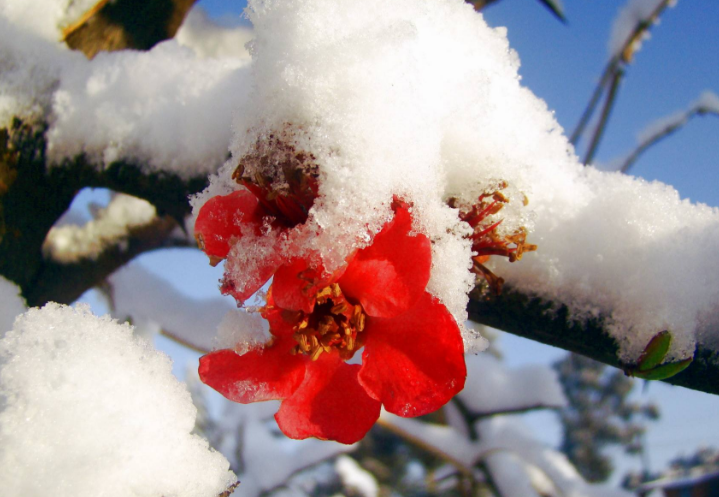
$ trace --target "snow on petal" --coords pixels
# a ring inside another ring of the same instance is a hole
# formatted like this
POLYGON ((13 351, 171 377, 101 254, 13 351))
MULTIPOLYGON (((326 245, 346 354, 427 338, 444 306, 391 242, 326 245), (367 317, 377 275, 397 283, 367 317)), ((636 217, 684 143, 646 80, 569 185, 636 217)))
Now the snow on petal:
POLYGON ((85 305, 74 308, 51 303, 40 309, 31 309, 17 320, 14 328, 0 342, 0 393, 5 400, 0 411, 0 479, 3 483, 3 494, 9 497, 48 495, 81 497, 101 494, 111 497, 172 495, 189 497, 218 495, 235 481, 226 458, 209 448, 206 441, 192 434, 196 412, 186 388, 172 376, 170 360, 141 339, 133 337, 131 326, 118 324, 108 317, 94 317, 85 305))

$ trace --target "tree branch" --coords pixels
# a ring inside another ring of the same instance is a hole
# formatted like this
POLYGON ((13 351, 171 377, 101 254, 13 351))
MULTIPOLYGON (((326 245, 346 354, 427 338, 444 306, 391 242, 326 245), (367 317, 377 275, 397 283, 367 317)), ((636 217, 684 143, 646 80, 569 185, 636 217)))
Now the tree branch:
POLYGON ((22 290, 29 306, 40 306, 49 301, 67 304, 74 302, 86 291, 102 283, 108 276, 140 254, 156 249, 177 246, 170 235, 177 227, 177 223, 169 216, 155 218, 143 226, 130 228, 129 236, 108 247, 97 258, 86 258, 73 263, 63 263, 45 258, 31 285, 22 290))
POLYGON ((644 139, 638 146, 623 162, 619 169, 622 173, 627 173, 637 160, 645 151, 665 138, 671 135, 686 125, 693 118, 697 116, 712 115, 719 117, 719 113, 715 110, 700 106, 696 106, 691 108, 687 111, 678 119, 661 128, 650 136, 644 139))
POLYGON ((604 69, 597 85, 588 104, 583 113, 577 125, 570 136, 570 143, 575 146, 583 133, 593 114, 607 84, 616 79, 616 73, 621 70, 623 66, 630 63, 633 57, 637 43, 658 19, 666 8, 668 7, 672 0, 663 0, 645 20, 637 23, 618 51, 609 60, 604 69))
POLYGON ((619 67, 614 73, 611 79, 610 88, 601 113, 600 119, 593 134, 583 162, 588 165, 593 161, 594 157, 609 120, 610 115, 614 105, 621 80, 625 72, 619 67))
POLYGON ((75 23, 64 29, 63 39, 70 48, 81 51, 89 58, 93 58, 99 51, 112 51, 130 48, 142 50, 148 50, 159 42, 174 37, 189 10, 197 0, 118 0, 111 2, 107 0, 99 0, 94 7, 89 10, 75 23))
POLYGON ((48 301, 69 302, 100 281, 112 271, 142 252, 174 244, 169 235, 191 210, 186 197, 202 190, 208 181, 205 176, 186 179, 167 173, 146 173, 141 166, 125 161, 118 161, 105 168, 98 168, 81 155, 58 166, 49 167, 46 159, 45 127, 31 127, 17 120, 11 128, 0 134, 0 236, 0 274, 20 286, 29 305, 42 305, 48 301), (159 218, 147 231, 138 228, 128 240, 126 250, 121 247, 111 248, 97 259, 70 265, 61 265, 43 256, 42 245, 51 227, 69 207, 76 194, 84 187, 101 187, 143 198, 156 206, 159 218))
MULTIPOLYGON (((469 317, 473 321, 542 343, 574 352, 615 367, 622 368, 617 356, 617 343, 604 331, 601 319, 590 319, 584 322, 570 321, 567 306, 558 305, 525 295, 505 286, 502 295, 485 298, 473 296, 468 306, 469 317)), ((719 395, 719 352, 699 345, 696 349, 693 362, 685 371, 662 381, 696 390, 719 395)))

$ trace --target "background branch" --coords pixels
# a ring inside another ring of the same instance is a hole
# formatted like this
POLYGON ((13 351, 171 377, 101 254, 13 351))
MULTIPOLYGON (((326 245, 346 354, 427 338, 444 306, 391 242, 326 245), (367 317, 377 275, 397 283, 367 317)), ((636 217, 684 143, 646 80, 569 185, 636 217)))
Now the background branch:
MULTIPOLYGON (((576 145, 584 132, 607 86, 614 88, 614 93, 621 77, 617 78, 617 73, 623 72, 623 67, 631 62, 638 45, 642 38, 658 20, 661 15, 670 4, 672 0, 663 0, 645 20, 637 23, 618 51, 611 57, 604 69, 590 100, 577 125, 570 136, 571 145, 576 145)), ((606 100, 613 106, 616 95, 606 100)), ((603 126, 598 126, 596 130, 606 128, 606 121, 603 126)), ((612 108, 606 109, 606 103, 604 113, 609 113, 612 108)))
POLYGON ((719 111, 702 106, 693 106, 676 119, 647 137, 643 139, 636 149, 623 161, 619 169, 622 173, 627 173, 637 160, 646 150, 685 126, 693 118, 697 116, 712 115, 719 117, 719 111))

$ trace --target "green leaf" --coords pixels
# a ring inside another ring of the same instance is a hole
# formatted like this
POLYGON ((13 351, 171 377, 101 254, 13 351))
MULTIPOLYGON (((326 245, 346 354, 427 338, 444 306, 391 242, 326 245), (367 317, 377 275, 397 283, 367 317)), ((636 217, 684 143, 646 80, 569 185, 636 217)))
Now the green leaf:
POLYGON ((649 371, 660 365, 664 360, 671 344, 672 336, 668 330, 664 330, 653 337, 643 351, 637 362, 637 371, 649 371))
POLYGON ((662 380, 673 376, 679 373, 688 367, 693 360, 693 356, 689 358, 675 362, 661 365, 647 371, 636 370, 629 374, 646 380, 662 380))
POLYGON ((563 5, 561 0, 538 0, 546 7, 561 21, 565 23, 567 22, 564 13, 563 5))

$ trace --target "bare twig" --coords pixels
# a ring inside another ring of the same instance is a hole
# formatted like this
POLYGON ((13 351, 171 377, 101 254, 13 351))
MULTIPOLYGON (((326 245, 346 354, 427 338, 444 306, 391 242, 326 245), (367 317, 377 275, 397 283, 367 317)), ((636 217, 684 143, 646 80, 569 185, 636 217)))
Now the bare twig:
POLYGON ((584 164, 590 164, 593 159, 607 125, 609 117, 613 108, 620 82, 625 72, 620 67, 614 73, 611 80, 608 96, 605 101, 599 121, 596 127, 586 154, 584 160, 584 164))
POLYGON ((682 128, 693 118, 697 116, 712 115, 719 117, 718 111, 701 106, 694 106, 686 111, 675 120, 655 132, 641 141, 641 142, 633 152, 629 154, 618 169, 626 174, 642 154, 651 147, 682 128))
POLYGON ((575 147, 585 130, 608 84, 615 79, 615 73, 625 65, 631 62, 636 44, 659 18, 664 11, 670 4, 672 0, 663 0, 655 9, 648 18, 638 23, 624 42, 622 46, 609 60, 604 69, 597 85, 587 106, 581 116, 579 122, 573 131, 570 137, 570 141, 575 147))
POLYGON ((449 454, 417 437, 392 423, 387 421, 380 417, 377 424, 417 446, 454 466, 462 474, 468 477, 472 477, 472 470, 463 463, 449 454))
POLYGON ((209 353, 210 351, 198 346, 163 328, 160 330, 160 334, 173 341, 189 349, 200 353, 205 354, 209 353))

